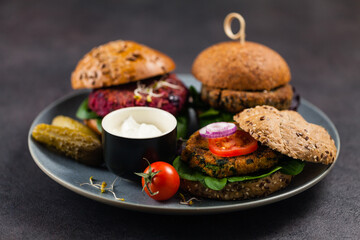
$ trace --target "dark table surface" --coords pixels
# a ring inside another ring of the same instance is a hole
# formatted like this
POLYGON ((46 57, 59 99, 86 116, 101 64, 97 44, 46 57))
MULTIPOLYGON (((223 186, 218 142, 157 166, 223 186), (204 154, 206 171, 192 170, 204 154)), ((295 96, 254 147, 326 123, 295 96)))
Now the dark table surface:
POLYGON ((359 158, 360 104, 359 100, 360 76, 360 1, 238 1, 114 1, 6 1, 0 2, 0 104, 1 114, 0 121, 2 142, 0 149, 0 239, 190 239, 200 238, 213 239, 360 239, 360 163, 359 158), (73 91, 70 86, 70 75, 78 60, 94 46, 116 39, 131 39, 165 52, 175 60, 178 73, 189 73, 193 59, 203 49, 215 43, 227 40, 222 28, 222 22, 227 13, 234 11, 243 14, 247 22, 247 40, 263 43, 276 50, 287 60, 292 72, 292 83, 302 96, 324 111, 336 125, 341 138, 341 153, 335 167, 325 179, 307 191, 286 200, 254 209, 217 215, 189 216, 154 215, 112 207, 83 197, 63 187, 46 176, 36 165, 32 159, 27 146, 27 135, 31 123, 38 113, 55 100, 73 91))

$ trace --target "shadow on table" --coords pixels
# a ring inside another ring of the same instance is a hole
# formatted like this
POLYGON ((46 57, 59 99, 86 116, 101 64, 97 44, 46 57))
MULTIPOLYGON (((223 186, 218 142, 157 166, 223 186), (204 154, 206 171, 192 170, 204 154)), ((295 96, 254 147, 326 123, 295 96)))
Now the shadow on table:
MULTIPOLYGON (((293 233, 298 235, 301 230, 297 228, 304 225, 301 221, 306 221, 321 204, 321 195, 327 189, 323 181, 307 191, 285 200, 272 204, 252 209, 223 214, 205 215, 161 215, 138 212, 117 208, 94 201, 76 194, 50 181, 42 189, 50 189, 46 196, 40 193, 33 193, 31 200, 32 204, 12 210, 12 218, 16 223, 19 229, 28 233, 28 237, 36 239, 185 239, 249 239, 270 237, 287 236, 293 233), (40 204, 45 201, 52 201, 53 204, 40 204), (34 232, 34 228, 40 230, 34 232), (31 216, 31 220, 26 216, 31 216)), ((15 233, 8 232, 9 236, 15 233)))
POLYGON ((298 222, 312 214, 317 205, 324 185, 320 183, 315 187, 294 197, 276 203, 253 209, 223 214, 192 216, 159 215, 129 211, 99 204, 94 202, 99 212, 97 219, 92 219, 93 223, 100 226, 98 233, 107 235, 111 232, 111 236, 118 235, 125 238, 144 239, 202 239, 204 236, 207 239, 221 239, 226 238, 245 239, 262 238, 266 236, 277 235, 286 231, 289 235, 293 230, 294 233, 300 231, 296 227, 298 222))

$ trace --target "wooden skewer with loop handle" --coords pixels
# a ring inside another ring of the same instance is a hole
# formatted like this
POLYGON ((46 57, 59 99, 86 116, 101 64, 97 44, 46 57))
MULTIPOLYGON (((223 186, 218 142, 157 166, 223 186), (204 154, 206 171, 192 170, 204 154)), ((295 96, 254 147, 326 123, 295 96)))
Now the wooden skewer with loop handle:
POLYGON ((224 21, 224 30, 227 36, 232 39, 234 40, 238 40, 239 39, 241 44, 244 44, 245 42, 245 21, 243 17, 240 14, 236 13, 231 13, 227 15, 224 21), (231 24, 233 19, 238 19, 240 23, 240 28, 238 33, 234 34, 231 28, 231 24))

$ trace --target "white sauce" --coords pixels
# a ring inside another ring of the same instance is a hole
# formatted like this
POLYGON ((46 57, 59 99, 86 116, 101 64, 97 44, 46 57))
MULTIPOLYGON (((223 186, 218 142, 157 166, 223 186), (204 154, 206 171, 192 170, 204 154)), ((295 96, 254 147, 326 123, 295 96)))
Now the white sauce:
POLYGON ((155 137, 160 135, 163 133, 154 125, 150 124, 140 123, 140 124, 135 121, 132 116, 129 116, 122 124, 119 130, 118 131, 118 135, 125 137, 134 138, 146 138, 155 137))

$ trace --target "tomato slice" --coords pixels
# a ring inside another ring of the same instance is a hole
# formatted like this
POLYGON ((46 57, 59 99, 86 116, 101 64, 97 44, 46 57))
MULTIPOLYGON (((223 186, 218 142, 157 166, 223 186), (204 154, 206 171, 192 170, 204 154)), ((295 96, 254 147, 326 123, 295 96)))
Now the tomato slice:
POLYGON ((209 147, 210 151, 214 154, 218 156, 225 157, 230 157, 249 154, 257 150, 258 146, 257 141, 248 133, 238 129, 235 133, 229 136, 220 138, 208 139, 209 147))

